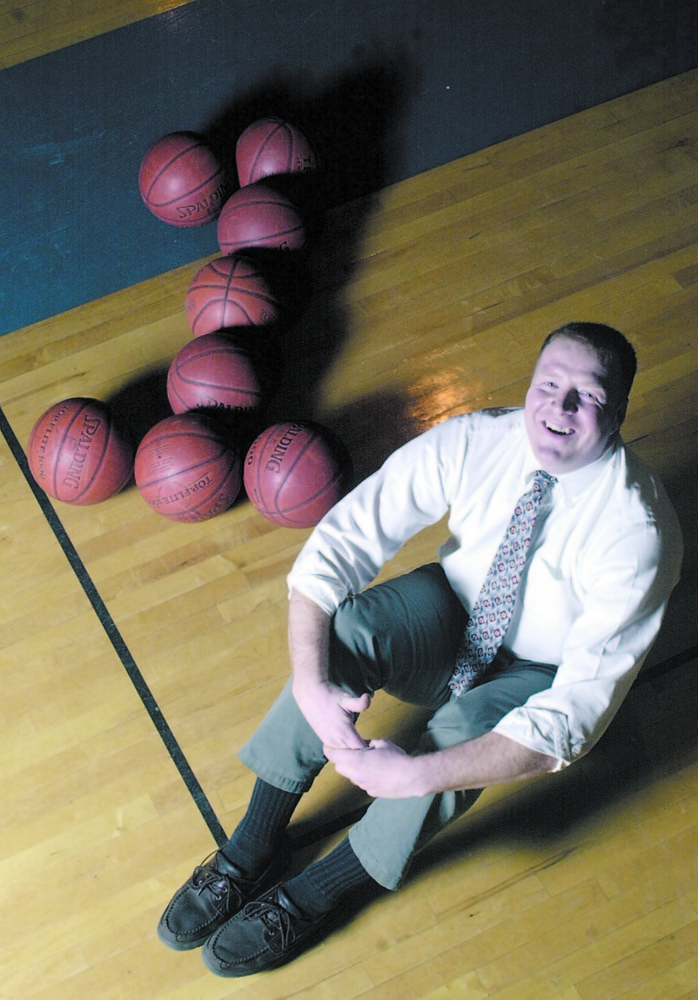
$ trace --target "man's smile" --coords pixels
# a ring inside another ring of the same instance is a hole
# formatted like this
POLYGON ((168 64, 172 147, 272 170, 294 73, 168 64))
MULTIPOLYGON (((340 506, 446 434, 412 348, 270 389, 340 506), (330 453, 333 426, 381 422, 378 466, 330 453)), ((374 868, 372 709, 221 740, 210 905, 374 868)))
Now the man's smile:
POLYGON ((573 428, 567 427, 547 421, 543 422, 547 430, 559 435, 570 435, 574 433, 573 428))

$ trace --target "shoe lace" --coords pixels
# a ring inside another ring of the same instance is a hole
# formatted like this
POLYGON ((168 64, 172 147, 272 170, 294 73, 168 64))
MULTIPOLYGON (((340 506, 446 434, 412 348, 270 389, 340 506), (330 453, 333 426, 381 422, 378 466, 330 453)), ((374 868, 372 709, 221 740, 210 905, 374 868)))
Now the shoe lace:
POLYGON ((242 896, 240 891, 232 877, 219 871, 210 865, 204 864, 196 867, 192 876, 192 884, 198 895, 202 895, 206 891, 210 892, 218 901, 223 900, 226 896, 231 895, 238 897, 238 904, 242 903, 242 896))
POLYGON ((270 933, 268 944, 272 951, 284 951, 288 945, 296 939, 296 929, 294 925, 294 915, 288 911, 281 902, 273 898, 265 898, 248 903, 245 907, 243 913, 244 918, 261 920, 270 933))

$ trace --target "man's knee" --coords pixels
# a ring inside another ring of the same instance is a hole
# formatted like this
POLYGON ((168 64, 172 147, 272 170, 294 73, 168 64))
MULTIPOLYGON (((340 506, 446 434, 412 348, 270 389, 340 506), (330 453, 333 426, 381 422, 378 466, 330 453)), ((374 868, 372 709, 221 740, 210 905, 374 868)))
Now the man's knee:
POLYGON ((358 693, 385 688, 401 700, 434 708, 443 703, 450 693, 446 687, 453 670, 458 643, 468 617, 439 564, 429 564, 400 577, 351 596, 342 603, 334 616, 330 649, 330 666, 333 681, 358 693))
POLYGON ((492 730, 511 711, 525 704, 531 696, 550 687, 554 678, 556 669, 553 665, 531 663, 513 659, 510 654, 503 663, 494 665, 493 676, 456 699, 451 700, 431 717, 426 738, 435 750, 477 738, 492 730))

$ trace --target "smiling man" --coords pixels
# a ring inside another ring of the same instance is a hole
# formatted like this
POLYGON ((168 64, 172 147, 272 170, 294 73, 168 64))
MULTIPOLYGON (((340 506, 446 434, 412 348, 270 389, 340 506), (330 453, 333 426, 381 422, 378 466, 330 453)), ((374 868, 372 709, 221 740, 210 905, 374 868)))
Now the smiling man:
MULTIPOLYGON (((573 472, 595 461, 603 455, 624 420, 631 383, 632 357, 627 351, 617 359, 610 357, 606 351, 602 357, 591 344, 580 337, 554 331, 546 340, 539 357, 525 402, 525 424, 529 442, 542 468, 553 474, 573 472)), ((565 329, 575 331, 585 327, 581 324, 571 324, 565 329)))
POLYGON ((202 946, 205 965, 221 976, 243 976, 284 964, 313 942, 346 892, 376 883, 388 889, 399 888, 417 851, 473 803, 483 788, 565 768, 590 750, 607 727, 632 684, 657 633, 671 591, 678 578, 682 547, 677 520, 660 482, 624 445, 619 434, 636 368, 635 351, 620 332, 600 323, 570 323, 552 332, 542 346, 523 409, 484 411, 447 420, 398 450, 327 515, 310 536, 290 573, 289 640, 293 676, 240 757, 258 775, 248 811, 226 845, 179 889, 161 917, 160 938, 175 950, 202 946), (338 848, 294 877, 276 881, 287 859, 286 829, 296 805, 327 761, 375 799, 338 848), (409 753, 386 739, 367 741, 361 736, 359 718, 378 688, 431 711, 418 747, 409 753), (449 537, 433 562, 393 581, 368 586, 407 539, 448 512, 449 537))

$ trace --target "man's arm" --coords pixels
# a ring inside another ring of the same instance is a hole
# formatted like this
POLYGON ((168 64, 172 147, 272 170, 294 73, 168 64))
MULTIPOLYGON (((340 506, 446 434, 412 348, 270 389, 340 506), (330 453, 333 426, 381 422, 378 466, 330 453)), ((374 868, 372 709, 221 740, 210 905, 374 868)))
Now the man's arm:
POLYGON ((293 694, 301 712, 323 743, 337 748, 361 749, 366 747, 366 743, 357 732, 354 723, 355 715, 368 709, 371 697, 367 694, 357 699, 328 681, 330 616, 313 601, 300 592, 293 590, 289 605, 289 648, 293 672, 293 694))
POLYGON ((334 764, 337 771, 373 797, 400 798, 425 795, 450 790, 477 789, 524 779, 552 771, 558 763, 557 759, 537 752, 495 732, 490 733, 443 750, 412 757, 390 742, 383 740, 371 741, 367 749, 359 752, 325 746, 325 754, 334 764))

